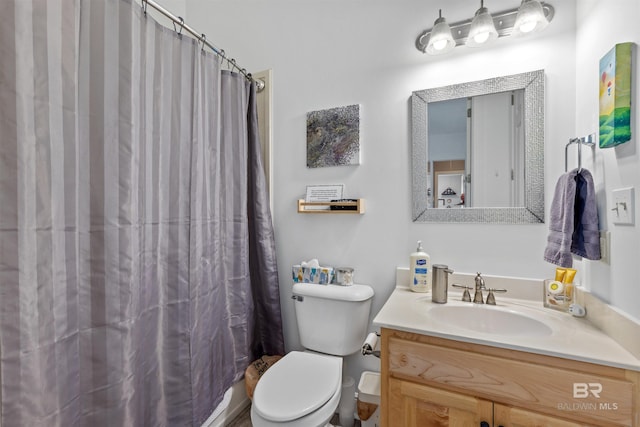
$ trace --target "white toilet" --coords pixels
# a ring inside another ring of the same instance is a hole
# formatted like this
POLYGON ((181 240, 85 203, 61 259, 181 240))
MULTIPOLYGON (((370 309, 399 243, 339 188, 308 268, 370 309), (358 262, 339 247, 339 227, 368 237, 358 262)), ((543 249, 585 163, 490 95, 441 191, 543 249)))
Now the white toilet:
POLYGON ((251 412, 251 420, 254 427, 325 427, 336 412, 340 399, 342 382, 342 357, 358 352, 366 336, 373 289, 366 285, 339 286, 295 283, 293 287, 294 306, 301 343, 307 352, 292 351, 272 366, 259 380, 254 391, 251 412))

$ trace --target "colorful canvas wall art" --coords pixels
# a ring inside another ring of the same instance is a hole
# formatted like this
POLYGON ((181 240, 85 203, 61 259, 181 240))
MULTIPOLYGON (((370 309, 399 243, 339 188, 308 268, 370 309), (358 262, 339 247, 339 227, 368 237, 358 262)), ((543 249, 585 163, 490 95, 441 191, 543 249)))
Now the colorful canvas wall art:
POLYGON ((348 165, 356 165, 360 164, 359 117, 360 105, 350 105, 330 109, 315 111, 307 113, 307 167, 312 168, 348 165))
POLYGON ((601 58, 599 66, 600 75, 599 92, 599 148, 613 147, 631 140, 631 72, 632 50, 633 43, 616 44, 614 48, 601 58))

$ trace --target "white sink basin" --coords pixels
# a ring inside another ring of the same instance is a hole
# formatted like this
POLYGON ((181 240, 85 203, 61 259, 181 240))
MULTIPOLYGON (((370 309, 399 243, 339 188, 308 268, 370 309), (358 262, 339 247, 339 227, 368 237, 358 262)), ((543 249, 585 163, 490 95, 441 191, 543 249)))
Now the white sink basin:
POLYGON ((551 335, 552 329, 546 324, 534 318, 507 308, 469 303, 469 305, 440 305, 431 307, 428 311, 429 315, 434 321, 458 328, 465 329, 475 332, 502 335, 540 336, 551 335))

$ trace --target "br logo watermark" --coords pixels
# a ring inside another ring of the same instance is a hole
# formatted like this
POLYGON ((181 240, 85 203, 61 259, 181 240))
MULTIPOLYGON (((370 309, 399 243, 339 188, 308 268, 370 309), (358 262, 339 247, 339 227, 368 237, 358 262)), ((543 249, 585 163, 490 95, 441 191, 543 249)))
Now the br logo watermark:
MULTIPOLYGON (((607 411, 618 410, 618 403, 598 401, 598 403, 577 401, 579 402, 561 402, 556 405, 559 410, 574 411, 607 411)), ((603 392, 603 385, 597 382, 591 383, 573 383, 573 399, 601 399, 601 395, 603 392)))
POLYGON ((603 388, 602 384, 598 383, 573 383, 573 398, 580 399, 587 398, 591 396, 598 399, 600 398, 600 393, 602 392, 603 388))

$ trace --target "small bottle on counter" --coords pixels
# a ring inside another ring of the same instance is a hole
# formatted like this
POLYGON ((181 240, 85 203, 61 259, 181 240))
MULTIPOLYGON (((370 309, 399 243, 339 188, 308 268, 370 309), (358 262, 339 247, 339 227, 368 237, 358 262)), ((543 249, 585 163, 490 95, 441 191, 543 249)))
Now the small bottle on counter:
POLYGON ((563 311, 568 311, 570 306, 574 302, 575 294, 574 285, 573 281, 576 274, 576 270, 571 268, 557 268, 556 271, 555 280, 548 279, 544 281, 544 307, 551 308, 563 311))
POLYGON ((420 241, 418 241, 416 252, 410 254, 410 287, 413 292, 427 292, 431 289, 432 283, 432 276, 430 256, 424 252, 420 241))

